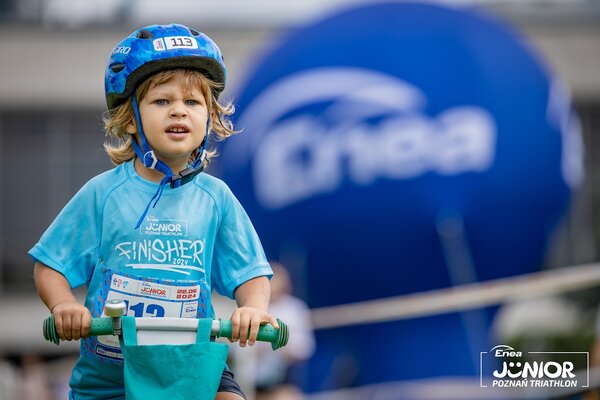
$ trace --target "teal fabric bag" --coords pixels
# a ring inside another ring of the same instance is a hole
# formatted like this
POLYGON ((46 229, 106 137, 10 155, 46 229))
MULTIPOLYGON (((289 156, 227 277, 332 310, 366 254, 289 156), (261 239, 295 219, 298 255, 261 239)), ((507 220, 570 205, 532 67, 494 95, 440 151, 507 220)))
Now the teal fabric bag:
POLYGON ((214 400, 225 365, 228 349, 227 344, 210 342, 211 319, 199 319, 196 344, 174 345, 137 345, 137 338, 135 318, 131 317, 122 317, 123 333, 121 343, 124 359, 124 375, 126 400, 176 400, 180 399, 193 400, 214 400))

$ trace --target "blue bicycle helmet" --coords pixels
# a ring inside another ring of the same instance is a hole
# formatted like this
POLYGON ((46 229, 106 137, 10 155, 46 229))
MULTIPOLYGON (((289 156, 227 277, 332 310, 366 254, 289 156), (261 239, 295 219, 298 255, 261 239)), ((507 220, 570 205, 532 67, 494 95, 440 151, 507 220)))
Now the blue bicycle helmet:
POLYGON ((138 86, 151 76, 162 71, 172 69, 185 69, 198 71, 220 85, 214 94, 217 98, 225 86, 226 70, 220 49, 209 37, 199 31, 177 24, 153 25, 138 29, 118 44, 112 51, 107 64, 105 75, 105 95, 108 109, 111 110, 122 104, 131 96, 141 144, 133 140, 132 145, 135 152, 145 167, 158 170, 165 175, 152 199, 151 199, 136 225, 136 230, 141 224, 154 200, 154 207, 160 198, 164 185, 168 184, 175 188, 192 181, 194 177, 203 171, 210 124, 210 118, 207 122, 207 132, 193 163, 178 173, 174 173, 169 166, 157 158, 146 138, 142 127, 138 104, 135 92, 138 86))
POLYGON ((163 70, 182 68, 200 71, 212 80, 220 84, 224 88, 226 77, 226 69, 220 49, 207 35, 183 25, 172 24, 170 25, 152 25, 138 29, 119 43, 113 50, 108 61, 105 74, 105 93, 107 105, 109 110, 125 102, 128 98, 143 81, 152 75, 163 70))

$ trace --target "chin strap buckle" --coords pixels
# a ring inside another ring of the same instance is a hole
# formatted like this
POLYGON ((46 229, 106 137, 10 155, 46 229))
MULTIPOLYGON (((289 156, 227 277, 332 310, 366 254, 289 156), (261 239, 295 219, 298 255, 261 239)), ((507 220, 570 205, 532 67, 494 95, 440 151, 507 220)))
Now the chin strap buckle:
POLYGON ((207 158, 207 154, 206 150, 202 149, 197 157, 195 162, 189 167, 172 176, 171 177, 170 184, 171 188, 177 188, 185 184, 190 182, 199 174, 203 171, 205 166, 205 162, 207 158))
POLYGON ((180 171, 178 175, 172 175, 170 183, 171 188, 177 188, 192 181, 195 177, 203 171, 204 168, 202 164, 201 166, 195 168, 193 167, 189 167, 181 171, 180 171))

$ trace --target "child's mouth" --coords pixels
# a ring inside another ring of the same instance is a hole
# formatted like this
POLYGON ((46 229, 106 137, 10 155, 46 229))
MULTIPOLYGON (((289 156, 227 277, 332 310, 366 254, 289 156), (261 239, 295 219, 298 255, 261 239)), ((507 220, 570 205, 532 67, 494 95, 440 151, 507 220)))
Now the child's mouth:
POLYGON ((171 137, 176 138, 182 138, 186 136, 190 131, 188 127, 182 124, 175 124, 170 126, 166 129, 166 133, 171 137))

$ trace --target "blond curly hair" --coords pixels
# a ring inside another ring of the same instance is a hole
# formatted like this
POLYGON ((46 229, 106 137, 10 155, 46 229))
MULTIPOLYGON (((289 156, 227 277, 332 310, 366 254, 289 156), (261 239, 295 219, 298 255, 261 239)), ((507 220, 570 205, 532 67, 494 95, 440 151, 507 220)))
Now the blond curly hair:
MULTIPOLYGON (((144 98, 149 89, 170 81, 177 73, 182 73, 186 87, 199 89, 204 97, 210 117, 210 124, 209 128, 216 136, 219 141, 239 132, 234 130, 232 123, 228 118, 236 111, 232 103, 223 104, 219 103, 215 93, 220 89, 219 85, 198 71, 183 69, 174 69, 159 72, 140 84, 136 91, 138 102, 144 98)), ((126 127, 131 124, 136 125, 131 96, 126 102, 105 113, 103 119, 105 131, 108 138, 104 145, 105 150, 114 165, 119 165, 134 159, 136 155, 132 145, 133 135, 127 132, 126 127)), ((205 165, 212 158, 216 156, 216 150, 208 150, 205 165)), ((190 163, 195 160, 198 151, 196 148, 190 156, 190 163)))

